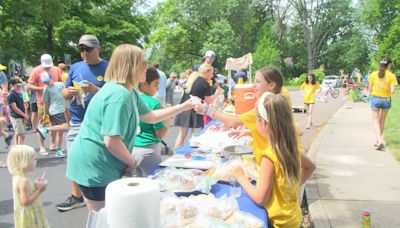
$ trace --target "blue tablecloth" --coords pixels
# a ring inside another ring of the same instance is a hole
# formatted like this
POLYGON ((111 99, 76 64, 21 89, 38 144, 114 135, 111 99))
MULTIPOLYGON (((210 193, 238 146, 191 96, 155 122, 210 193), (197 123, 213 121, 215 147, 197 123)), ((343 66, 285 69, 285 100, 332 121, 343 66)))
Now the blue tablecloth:
MULTIPOLYGON (((265 227, 268 227, 268 222, 267 213, 264 207, 261 207, 254 203, 247 193, 241 188, 241 196, 236 199, 238 203, 239 207, 241 211, 247 212, 255 216, 264 222, 265 227)), ((226 184, 221 184, 217 183, 216 185, 212 186, 211 193, 213 193, 216 197, 220 197, 225 194, 229 196, 230 192, 230 186, 226 184)), ((176 154, 186 154, 191 152, 194 148, 190 147, 189 141, 183 146, 175 151, 176 154)), ((214 120, 212 120, 200 131, 196 134, 198 135, 211 126, 216 126, 221 125, 214 120)))

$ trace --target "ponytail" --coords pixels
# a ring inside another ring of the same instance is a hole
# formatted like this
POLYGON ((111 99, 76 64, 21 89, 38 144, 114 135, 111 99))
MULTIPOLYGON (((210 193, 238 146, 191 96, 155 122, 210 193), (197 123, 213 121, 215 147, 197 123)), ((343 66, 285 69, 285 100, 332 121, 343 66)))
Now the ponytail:
POLYGON ((379 78, 383 78, 385 74, 385 72, 388 67, 388 65, 392 63, 392 61, 389 57, 385 57, 384 59, 380 61, 379 66, 380 66, 378 74, 379 78))

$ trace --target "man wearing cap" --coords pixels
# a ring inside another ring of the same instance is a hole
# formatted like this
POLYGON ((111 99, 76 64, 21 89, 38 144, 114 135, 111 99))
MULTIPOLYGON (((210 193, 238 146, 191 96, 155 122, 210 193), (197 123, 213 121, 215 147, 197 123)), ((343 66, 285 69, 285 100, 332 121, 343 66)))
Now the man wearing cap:
POLYGON ((195 66, 193 70, 196 71, 198 71, 199 67, 203 64, 205 63, 210 64, 212 65, 215 59, 215 55, 214 51, 210 50, 206 51, 203 57, 203 63, 201 63, 195 66))
MULTIPOLYGON (((36 100, 37 108, 33 102, 31 107, 32 113, 32 129, 36 130, 39 124, 37 120, 42 120, 46 117, 43 114, 43 104, 42 100, 43 90, 46 85, 41 81, 41 77, 40 75, 44 72, 50 73, 52 82, 61 82, 61 70, 57 67, 54 66, 53 61, 51 55, 47 54, 43 54, 41 57, 41 64, 33 69, 29 77, 28 81, 29 89, 36 93, 36 100)), ((38 132, 37 137, 39 142, 40 150, 40 155, 49 155, 45 148, 44 141, 38 132)), ((50 142, 50 150, 54 150, 54 137, 51 133, 50 142)))
POLYGON ((174 72, 171 72, 167 81, 166 88, 166 104, 169 104, 173 106, 173 98, 176 82, 177 74, 174 72))
MULTIPOLYGON (((65 85, 65 89, 61 90, 64 98, 71 100, 70 108, 70 129, 66 135, 67 152, 69 151, 72 144, 78 133, 87 108, 91 99, 104 84, 104 77, 108 62, 100 57, 100 43, 96 36, 90 35, 82 35, 78 44, 81 57, 83 60, 72 65, 69 71, 65 85), (80 88, 84 93, 83 97, 79 90, 80 88)), ((71 196, 68 197, 65 202, 61 203, 56 206, 59 211, 67 211, 84 206, 85 204, 79 187, 76 183, 72 182, 71 196)))

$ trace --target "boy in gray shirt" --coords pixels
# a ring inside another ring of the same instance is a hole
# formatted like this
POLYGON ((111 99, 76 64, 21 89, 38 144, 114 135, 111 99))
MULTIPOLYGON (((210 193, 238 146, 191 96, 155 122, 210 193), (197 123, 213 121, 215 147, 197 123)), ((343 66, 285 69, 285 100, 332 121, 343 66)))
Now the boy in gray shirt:
POLYGON ((56 147, 55 154, 56 157, 64 158, 65 156, 61 148, 63 137, 64 132, 68 131, 69 129, 65 114, 65 102, 64 98, 61 93, 61 91, 64 87, 63 83, 57 82, 55 83, 51 81, 51 75, 47 72, 43 72, 41 75, 41 81, 48 86, 46 86, 43 91, 43 95, 42 99, 44 106, 44 116, 45 118, 48 114, 50 118, 50 128, 42 127, 36 129, 44 140, 46 136, 50 130, 56 134, 52 134, 55 138, 55 143, 56 147))

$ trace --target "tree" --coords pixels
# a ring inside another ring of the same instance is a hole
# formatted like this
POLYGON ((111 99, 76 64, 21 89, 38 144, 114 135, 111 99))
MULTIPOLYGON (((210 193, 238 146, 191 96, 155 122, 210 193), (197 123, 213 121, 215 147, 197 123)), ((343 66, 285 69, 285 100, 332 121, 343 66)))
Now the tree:
POLYGON ((300 24, 301 24, 307 47, 307 55, 308 61, 307 68, 310 73, 318 64, 318 60, 321 56, 321 51, 329 39, 347 30, 349 25, 351 25, 351 15, 352 11, 350 7, 350 0, 345 0, 290 0, 289 2, 295 7, 300 24))
POLYGON ((225 61, 227 57, 238 57, 250 52, 254 52, 261 30, 259 29, 268 19, 266 12, 267 1, 237 0, 217 0, 205 1, 183 0, 168 0, 158 4, 152 16, 154 23, 153 31, 148 46, 151 50, 151 60, 160 61, 163 69, 167 71, 173 67, 180 66, 184 68, 177 70, 179 71, 185 68, 190 68, 201 61, 202 56, 206 50, 211 49, 216 52, 216 61, 214 65, 219 69, 223 69, 225 65, 225 61), (170 64, 174 62, 179 62, 179 64, 170 64))
POLYGON ((330 44, 323 50, 323 55, 321 60, 326 66, 328 74, 338 74, 339 71, 343 69, 347 72, 351 72, 356 67, 366 72, 369 64, 369 52, 367 42, 364 37, 357 28, 353 28, 344 33, 341 37, 330 44))
POLYGON ((263 26, 262 30, 262 34, 260 40, 258 41, 256 50, 253 56, 254 62, 253 67, 254 65, 254 69, 257 69, 267 65, 278 67, 281 65, 281 53, 282 53, 277 47, 277 45, 274 39, 273 27, 272 23, 267 23, 263 26))
POLYGON ((147 37, 150 31, 148 22, 146 17, 138 12, 136 8, 140 7, 143 1, 120 0, 71 0, 67 1, 55 0, 3 0, 0 4, 0 23, 1 27, 0 36, 1 40, 0 47, 3 51, 5 60, 14 59, 24 59, 29 63, 34 65, 38 64, 39 56, 44 53, 49 53, 55 58, 55 62, 61 62, 65 53, 71 54, 73 62, 80 60, 80 57, 76 47, 80 36, 86 33, 89 33, 97 36, 101 42, 102 56, 107 58, 111 55, 112 51, 118 44, 125 43, 130 43, 142 46, 142 43, 147 41, 147 37))
POLYGON ((363 6, 361 16, 362 20, 369 28, 375 32, 373 35, 373 42, 375 45, 376 52, 373 53, 372 58, 372 63, 379 62, 380 59, 386 56, 390 56, 395 62, 394 66, 400 62, 400 28, 399 24, 400 20, 400 2, 397 0, 367 0, 363 6))

